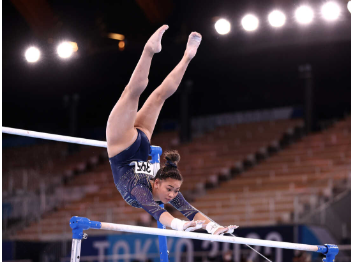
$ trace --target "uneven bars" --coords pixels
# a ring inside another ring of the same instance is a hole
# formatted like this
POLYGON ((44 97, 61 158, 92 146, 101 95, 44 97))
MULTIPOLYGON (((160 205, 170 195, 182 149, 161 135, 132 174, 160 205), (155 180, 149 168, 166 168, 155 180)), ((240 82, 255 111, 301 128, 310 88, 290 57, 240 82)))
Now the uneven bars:
POLYGON ((106 148, 107 146, 107 142, 103 141, 93 140, 87 139, 68 136, 56 135, 47 133, 39 132, 32 131, 19 129, 6 127, 2 127, 2 133, 4 133, 29 137, 38 138, 49 140, 53 140, 55 141, 72 143, 76 144, 87 145, 106 148))
MULTIPOLYGON (((102 229, 116 231, 157 235, 195 239, 242 244, 262 246, 298 250, 319 252, 325 254, 326 258, 322 260, 328 262, 333 262, 339 250, 337 246, 332 244, 320 245, 310 245, 264 240, 236 237, 218 236, 203 234, 163 229, 150 228, 137 226, 124 225, 93 221, 86 218, 76 217, 71 217, 70 224, 73 234, 73 241, 76 242, 74 248, 74 252, 80 252, 80 240, 84 237, 83 233, 83 229, 85 230, 90 228, 97 229, 102 229)), ((59 135, 55 135, 47 133, 18 129, 6 127, 2 127, 2 133, 38 138, 63 142, 102 147, 107 148, 107 142, 59 135)))
POLYGON ((253 245, 297 250, 318 252, 327 255, 327 261, 332 262, 338 252, 338 247, 335 245, 325 244, 327 245, 311 245, 265 240, 247 238, 205 234, 201 233, 178 231, 173 230, 152 228, 137 226, 117 224, 94 221, 91 221, 86 218, 76 216, 71 218, 70 223, 73 233, 73 239, 81 239, 83 236, 83 231, 90 228, 95 229, 101 229, 113 231, 117 231, 135 233, 167 236, 172 237, 186 238, 211 241, 232 243, 253 245), (328 259, 328 254, 330 259, 333 257, 332 261, 328 259))

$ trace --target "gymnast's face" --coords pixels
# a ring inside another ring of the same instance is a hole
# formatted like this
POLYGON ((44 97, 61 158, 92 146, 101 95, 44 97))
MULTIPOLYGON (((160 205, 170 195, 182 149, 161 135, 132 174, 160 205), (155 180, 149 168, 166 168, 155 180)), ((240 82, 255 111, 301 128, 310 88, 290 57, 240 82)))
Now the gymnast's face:
POLYGON ((155 192, 158 199, 160 201, 164 203, 168 203, 169 202, 175 198, 179 192, 182 181, 177 180, 170 178, 166 178, 168 179, 162 180, 156 179, 155 181, 154 188, 156 192, 155 192))

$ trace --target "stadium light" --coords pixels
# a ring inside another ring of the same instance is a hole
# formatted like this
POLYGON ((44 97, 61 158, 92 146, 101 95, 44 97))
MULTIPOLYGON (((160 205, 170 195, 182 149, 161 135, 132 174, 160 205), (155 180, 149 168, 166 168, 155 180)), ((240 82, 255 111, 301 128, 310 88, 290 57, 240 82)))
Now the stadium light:
POLYGON ((321 11, 323 18, 328 21, 335 21, 339 16, 341 11, 339 5, 334 2, 328 2, 324 4, 323 5, 321 11))
POLYGON ((350 13, 351 13, 351 0, 349 1, 348 2, 347 7, 350 13))
POLYGON ((29 63, 33 63, 38 61, 40 57, 40 52, 38 48, 34 47, 31 47, 27 49, 25 53, 25 57, 26 59, 29 63))
POLYGON ((108 36, 108 38, 116 40, 123 41, 125 38, 125 36, 121 34, 113 33, 109 33, 108 36))
POLYGON ((271 12, 268 17, 269 23, 274 27, 281 27, 285 24, 286 18, 286 16, 282 12, 278 10, 275 10, 271 12))
POLYGON ((125 46, 125 42, 124 41, 120 41, 118 44, 119 50, 122 51, 124 50, 125 46))
POLYGON ((74 51, 74 49, 73 45, 69 42, 63 42, 57 46, 57 52, 59 56, 60 57, 65 59, 71 57, 74 51))
POLYGON ((218 34, 224 35, 229 33, 231 29, 231 26, 230 22, 225 19, 219 19, 215 24, 215 28, 218 34))
POLYGON ((295 16, 297 20, 300 24, 308 24, 312 22, 314 16, 314 12, 313 11, 310 7, 306 6, 301 6, 295 10, 295 16))
POLYGON ((241 21, 243 28, 247 31, 255 31, 258 27, 259 22, 258 18, 253 15, 249 14, 247 15, 245 15, 241 21))

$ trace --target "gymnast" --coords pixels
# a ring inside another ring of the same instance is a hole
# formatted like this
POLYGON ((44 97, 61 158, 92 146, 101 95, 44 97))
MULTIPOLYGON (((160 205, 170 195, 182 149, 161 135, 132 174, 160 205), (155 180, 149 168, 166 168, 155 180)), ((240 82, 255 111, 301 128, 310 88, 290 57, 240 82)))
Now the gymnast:
POLYGON ((177 151, 164 152, 167 163, 159 169, 155 177, 150 174, 136 172, 135 166, 139 161, 146 162, 150 151, 150 140, 161 109, 166 99, 170 97, 177 89, 190 62, 194 57, 203 37, 198 32, 192 32, 189 36, 185 52, 180 62, 158 87, 153 91, 144 104, 138 112, 138 102, 141 94, 147 86, 150 66, 154 54, 161 51, 161 39, 168 26, 163 24, 150 38, 145 45, 140 59, 129 81, 109 116, 106 129, 107 149, 115 185, 125 201, 131 206, 145 210, 164 225, 173 229, 181 231, 193 231, 200 228, 206 229, 209 233, 217 235, 227 233, 232 233, 237 226, 223 227, 213 222, 187 202, 179 191, 182 183, 183 179, 177 167, 180 157, 177 151), (185 221, 175 218, 168 212, 158 205, 162 203, 169 203, 191 221, 185 221))

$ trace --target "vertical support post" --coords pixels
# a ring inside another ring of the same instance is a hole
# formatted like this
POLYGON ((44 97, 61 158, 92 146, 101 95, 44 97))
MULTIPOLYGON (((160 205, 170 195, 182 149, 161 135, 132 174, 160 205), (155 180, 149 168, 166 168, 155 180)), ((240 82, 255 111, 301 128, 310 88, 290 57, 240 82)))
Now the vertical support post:
POLYGON ((152 159, 149 162, 153 165, 153 169, 154 177, 156 176, 157 172, 160 168, 160 157, 162 153, 162 148, 157 146, 150 146, 150 155, 152 159))
MULTIPOLYGON (((168 262, 168 257, 167 242, 167 238, 168 237, 159 235, 158 237, 159 243, 160 258, 160 262, 168 262)), ((157 222, 158 228, 163 229, 167 228, 166 227, 158 221, 157 222)), ((159 205, 163 208, 164 208, 164 204, 159 205)))
MULTIPOLYGON (((149 162, 155 166, 153 168, 155 176, 160 167, 160 156, 162 153, 162 148, 157 146, 151 146, 150 149, 150 155, 153 159, 149 162)), ((167 242, 167 238, 168 237, 159 235, 158 238, 159 242, 160 260, 162 262, 168 262, 168 257, 167 242)), ((161 229, 165 229, 165 226, 158 221, 157 222, 158 228, 161 229)), ((164 204, 159 205, 163 208, 164 208, 164 204)))
POLYGON ((70 262, 78 262, 80 261, 81 247, 81 239, 72 239, 72 243, 71 258, 70 262))

